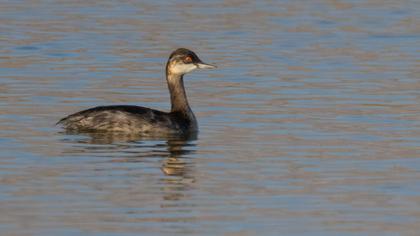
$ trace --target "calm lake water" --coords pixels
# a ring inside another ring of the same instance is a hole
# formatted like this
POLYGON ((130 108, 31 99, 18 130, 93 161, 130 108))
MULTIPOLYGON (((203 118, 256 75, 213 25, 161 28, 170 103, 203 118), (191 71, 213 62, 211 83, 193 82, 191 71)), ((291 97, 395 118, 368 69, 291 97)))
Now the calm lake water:
POLYGON ((315 1, 166 1, 47 1, 40 0, 14 1, 0 0, 0 235, 20 235, 228 235, 312 235, 319 236, 342 235, 420 235, 420 5, 418 0, 315 1), (218 65, 218 69, 194 72, 185 78, 189 99, 200 125, 200 133, 196 139, 159 138, 149 139, 132 136, 67 134, 54 124, 61 118, 76 111, 99 105, 130 104, 169 110, 169 97, 164 76, 164 66, 170 53, 179 46, 193 49, 206 62, 218 65))

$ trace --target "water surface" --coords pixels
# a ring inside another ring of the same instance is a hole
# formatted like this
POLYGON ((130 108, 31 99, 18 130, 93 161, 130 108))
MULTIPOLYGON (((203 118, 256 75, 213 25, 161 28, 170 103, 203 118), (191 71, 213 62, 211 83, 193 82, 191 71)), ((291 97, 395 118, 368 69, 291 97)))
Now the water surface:
POLYGON ((420 5, 416 0, 390 1, 242 1, 171 1, 164 3, 149 1, 2 1, 0 5, 0 210, 0 235, 343 235, 418 235, 420 220, 420 65, 420 5), (170 107, 164 76, 164 65, 171 51, 179 47, 186 47, 195 51, 206 62, 218 65, 218 69, 191 73, 185 79, 189 99, 200 125, 199 137, 183 139, 172 137, 149 139, 136 136, 68 134, 54 125, 63 116, 94 106, 117 104, 141 105, 167 111, 170 107))

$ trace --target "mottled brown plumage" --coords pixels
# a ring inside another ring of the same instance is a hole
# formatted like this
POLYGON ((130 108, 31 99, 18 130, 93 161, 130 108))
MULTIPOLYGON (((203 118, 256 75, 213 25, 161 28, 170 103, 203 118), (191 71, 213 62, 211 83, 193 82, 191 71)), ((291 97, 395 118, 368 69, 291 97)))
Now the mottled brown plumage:
POLYGON ((164 112, 139 106, 118 105, 116 106, 102 106, 89 109, 75 113, 60 120, 57 124, 61 124, 65 129, 74 131, 97 132, 95 131, 106 132, 147 133, 163 133, 167 134, 172 133, 185 133, 196 132, 198 128, 196 119, 188 103, 183 82, 183 75, 198 68, 215 68, 215 66, 204 64, 195 53, 187 49, 180 48, 176 50, 170 55, 166 68, 166 77, 171 97, 171 112, 164 112))

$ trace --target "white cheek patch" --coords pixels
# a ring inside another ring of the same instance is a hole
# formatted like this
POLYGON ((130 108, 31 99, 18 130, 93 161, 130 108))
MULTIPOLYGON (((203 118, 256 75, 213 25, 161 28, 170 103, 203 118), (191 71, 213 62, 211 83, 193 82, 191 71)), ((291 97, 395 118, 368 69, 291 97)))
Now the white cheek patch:
POLYGON ((173 65, 171 69, 171 72, 175 74, 183 74, 188 73, 198 68, 197 67, 197 66, 193 64, 175 64, 177 65, 173 65))

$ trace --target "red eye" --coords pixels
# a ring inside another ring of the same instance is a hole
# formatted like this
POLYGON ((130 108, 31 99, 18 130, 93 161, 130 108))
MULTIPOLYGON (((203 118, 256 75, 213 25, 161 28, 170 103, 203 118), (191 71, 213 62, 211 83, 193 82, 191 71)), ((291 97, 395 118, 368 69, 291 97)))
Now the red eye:
POLYGON ((191 63, 192 62, 192 58, 189 56, 188 56, 184 58, 184 63, 191 63))

